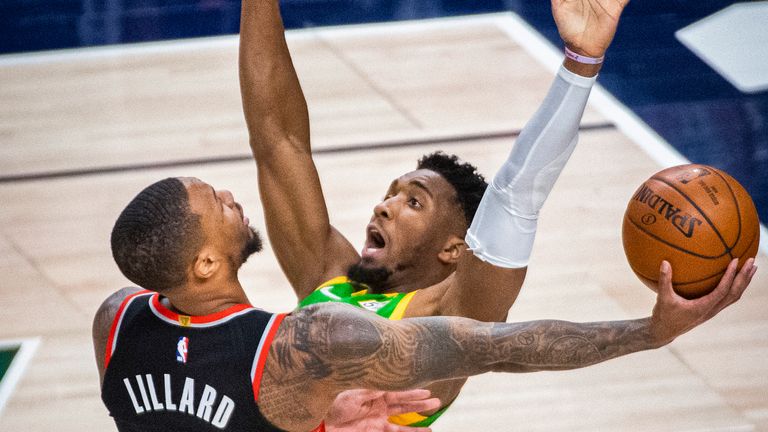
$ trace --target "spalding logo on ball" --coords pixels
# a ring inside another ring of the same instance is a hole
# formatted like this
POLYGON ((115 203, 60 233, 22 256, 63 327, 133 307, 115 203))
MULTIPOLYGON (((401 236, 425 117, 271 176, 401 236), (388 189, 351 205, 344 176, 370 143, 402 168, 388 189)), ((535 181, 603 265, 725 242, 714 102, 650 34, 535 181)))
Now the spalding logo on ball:
POLYGON ((753 201, 743 187, 728 174, 709 166, 694 164, 689 164, 661 170, 643 183, 630 200, 624 217, 622 233, 624 249, 632 270, 651 288, 656 289, 661 261, 666 259, 672 266, 673 284, 675 291, 682 296, 691 299, 706 295, 716 287, 731 260, 739 257, 739 269, 748 258, 757 256, 760 232, 758 216, 753 201))

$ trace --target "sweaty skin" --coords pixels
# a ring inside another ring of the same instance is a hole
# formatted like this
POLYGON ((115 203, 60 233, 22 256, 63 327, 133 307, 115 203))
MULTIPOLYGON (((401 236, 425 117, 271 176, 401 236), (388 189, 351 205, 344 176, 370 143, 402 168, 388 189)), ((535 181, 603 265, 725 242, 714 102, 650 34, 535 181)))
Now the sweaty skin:
POLYGON ((484 323, 457 317, 433 317, 390 321, 346 305, 330 303, 300 309, 290 316, 290 326, 281 327, 271 348, 260 397, 266 402, 261 409, 278 426, 289 423, 314 424, 328 400, 310 400, 306 395, 323 393, 334 386, 377 388, 393 390, 425 385, 431 382, 489 372, 525 372, 566 370, 584 367, 638 351, 657 348, 706 320, 739 299, 755 272, 754 261, 749 259, 737 276, 735 259, 731 264, 715 295, 706 297, 704 302, 686 300, 676 295, 671 288, 671 269, 666 262, 662 264, 659 296, 652 317, 634 320, 582 323, 549 320, 518 323, 484 323), (282 390, 286 384, 290 391, 282 390))
MULTIPOLYGON (((732 261, 716 289, 708 295, 694 300, 687 300, 675 294, 672 285, 672 270, 667 262, 662 263, 655 307, 650 317, 634 320, 578 324, 559 321, 536 321, 525 323, 485 323, 458 317, 431 317, 397 321, 386 320, 360 309, 340 304, 313 305, 286 316, 276 330, 274 341, 269 346, 258 394, 261 414, 273 425, 289 431, 311 431, 324 419, 337 396, 348 389, 402 390, 491 371, 506 372, 525 372, 579 368, 641 350, 657 348, 706 321, 740 298, 757 270, 750 258, 739 271, 737 259, 732 261)), ((238 277, 238 271, 245 259, 243 250, 253 232, 244 228, 245 217, 229 193, 217 192, 203 182, 184 180, 192 211, 198 217, 200 226, 194 234, 202 241, 192 253, 191 264, 178 279, 185 281, 164 290, 164 306, 194 315, 209 315, 248 301, 238 277)), ((94 318, 93 339, 100 376, 104 375, 104 355, 110 328, 119 306, 131 290, 120 290, 104 302, 94 318)), ((168 254, 167 249, 161 248, 154 254, 168 254)), ((151 229, 164 229, 162 224, 151 229)))
MULTIPOLYGON (((244 112, 249 132, 249 141, 257 164, 259 188, 269 237, 279 263, 299 299, 303 299, 327 280, 346 274, 350 265, 360 262, 361 256, 348 240, 330 224, 328 212, 311 152, 308 109, 286 43, 278 3, 274 0, 245 0, 242 7, 240 57, 240 78, 244 112)), ((445 179, 430 170, 418 170, 396 178, 382 202, 375 207, 368 230, 368 240, 362 250, 363 262, 395 269, 385 292, 406 292, 419 290, 408 305, 405 317, 448 315, 461 316, 484 321, 504 321, 522 286, 527 268, 502 268, 488 264, 467 251, 464 237, 467 227, 454 201, 455 193, 445 179), (385 240, 384 248, 371 248, 373 231, 385 240)), ((620 14, 627 0, 553 1, 553 15, 563 38, 571 50, 584 55, 597 57, 603 55, 613 38, 620 14)), ((464 382, 460 379, 453 382, 442 382, 430 388, 445 405, 455 398, 464 382)), ((566 59, 563 64, 570 72, 589 77, 596 75, 601 65, 585 65, 566 59)))

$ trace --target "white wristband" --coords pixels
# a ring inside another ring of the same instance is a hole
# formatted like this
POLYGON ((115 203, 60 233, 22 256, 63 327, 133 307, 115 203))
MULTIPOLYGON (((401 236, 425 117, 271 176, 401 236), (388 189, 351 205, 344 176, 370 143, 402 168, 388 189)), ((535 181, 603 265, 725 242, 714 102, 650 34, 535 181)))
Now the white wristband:
POLYGON ((605 57, 603 56, 597 58, 585 56, 576 53, 572 51, 566 46, 565 49, 565 56, 579 63, 593 65, 599 64, 603 63, 605 57))

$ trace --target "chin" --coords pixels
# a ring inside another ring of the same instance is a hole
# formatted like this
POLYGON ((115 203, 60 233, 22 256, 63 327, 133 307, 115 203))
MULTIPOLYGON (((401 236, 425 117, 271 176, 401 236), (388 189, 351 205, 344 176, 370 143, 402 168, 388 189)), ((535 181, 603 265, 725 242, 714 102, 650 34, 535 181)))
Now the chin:
POLYGON ((353 281, 367 285, 372 292, 381 292, 385 290, 388 285, 388 280, 392 273, 392 272, 385 267, 372 262, 371 260, 361 259, 358 263, 351 266, 350 267, 347 272, 347 276, 353 281))
POLYGON ((379 258, 369 257, 362 257, 358 263, 359 267, 367 269, 375 269, 390 268, 385 261, 379 258))

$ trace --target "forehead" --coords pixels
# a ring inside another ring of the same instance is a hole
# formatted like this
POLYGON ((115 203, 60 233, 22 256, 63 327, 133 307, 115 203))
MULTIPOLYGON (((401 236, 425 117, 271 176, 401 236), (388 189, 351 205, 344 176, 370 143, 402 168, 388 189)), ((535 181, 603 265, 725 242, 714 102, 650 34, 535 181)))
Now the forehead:
POLYGON ((199 179, 192 177, 180 177, 179 179, 185 186, 188 194, 190 206, 195 213, 205 213, 211 206, 211 202, 215 200, 214 192, 211 185, 199 179))
POLYGON ((428 169, 419 169, 405 174, 399 177, 393 182, 393 186, 398 187, 404 187, 411 186, 426 189, 432 196, 435 200, 441 200, 455 198, 456 194, 454 189, 446 179, 436 172, 428 169))

